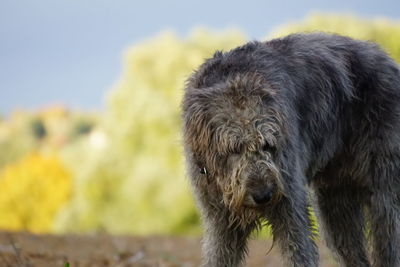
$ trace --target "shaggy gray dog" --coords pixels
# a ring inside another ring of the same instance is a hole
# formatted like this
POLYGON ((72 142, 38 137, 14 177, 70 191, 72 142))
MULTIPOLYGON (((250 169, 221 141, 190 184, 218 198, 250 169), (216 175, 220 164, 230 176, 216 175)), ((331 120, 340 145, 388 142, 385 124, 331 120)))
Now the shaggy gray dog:
POLYGON ((340 36, 319 33, 315 34, 297 34, 266 42, 253 42, 224 53, 218 52, 204 63, 188 80, 183 101, 184 143, 191 181, 202 215, 205 231, 203 250, 203 266, 239 266, 244 263, 246 252, 246 241, 252 231, 267 223, 271 226, 274 241, 278 244, 288 266, 316 267, 319 260, 317 249, 313 239, 316 232, 310 221, 310 188, 313 193, 320 225, 324 231, 325 240, 343 266, 356 266, 399 267, 400 263, 400 75, 399 66, 376 45, 340 36), (372 256, 368 257, 366 231, 371 238, 372 256))

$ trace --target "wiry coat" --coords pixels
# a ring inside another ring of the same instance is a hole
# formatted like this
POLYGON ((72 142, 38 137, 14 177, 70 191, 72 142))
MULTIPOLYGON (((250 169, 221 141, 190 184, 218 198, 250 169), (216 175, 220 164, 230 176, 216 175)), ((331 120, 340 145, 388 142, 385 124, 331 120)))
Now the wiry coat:
POLYGON ((246 254, 246 240, 251 232, 266 222, 271 226, 274 238, 279 245, 288 266, 318 267, 318 254, 313 239, 313 231, 309 216, 309 187, 313 191, 319 222, 328 245, 335 253, 343 266, 400 267, 400 73, 398 65, 375 44, 340 36, 319 33, 315 34, 296 34, 266 42, 253 42, 224 53, 218 52, 204 63, 188 80, 183 101, 184 139, 185 151, 193 189, 201 210, 205 231, 203 254, 203 266, 240 266, 246 254), (367 222, 371 239, 373 263, 369 262, 365 235, 367 222))

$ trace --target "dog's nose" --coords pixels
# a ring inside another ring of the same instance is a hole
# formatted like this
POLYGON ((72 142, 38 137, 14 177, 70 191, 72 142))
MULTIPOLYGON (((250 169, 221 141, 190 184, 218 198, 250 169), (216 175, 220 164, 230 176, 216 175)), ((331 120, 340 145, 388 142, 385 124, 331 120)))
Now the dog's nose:
POLYGON ((255 203, 259 205, 268 203, 272 198, 273 197, 273 193, 272 190, 265 190, 258 193, 252 195, 254 196, 252 196, 255 203))

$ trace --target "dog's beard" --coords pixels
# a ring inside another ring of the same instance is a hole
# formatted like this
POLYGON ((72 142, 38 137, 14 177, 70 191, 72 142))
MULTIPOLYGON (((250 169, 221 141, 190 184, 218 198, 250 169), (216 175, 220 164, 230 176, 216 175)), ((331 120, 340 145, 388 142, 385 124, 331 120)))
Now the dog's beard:
POLYGON ((229 222, 230 220, 230 226, 234 226, 239 227, 239 226, 244 227, 258 222, 262 216, 259 209, 249 208, 244 205, 244 201, 246 194, 246 190, 244 186, 240 184, 236 184, 237 182, 233 182, 230 179, 231 183, 226 183, 223 187, 223 204, 229 209, 230 213, 229 222))
POLYGON ((250 225, 254 224, 258 224, 262 221, 261 220, 263 217, 258 210, 242 206, 242 207, 239 208, 234 210, 231 210, 231 213, 229 217, 229 226, 240 227, 244 228, 250 225))

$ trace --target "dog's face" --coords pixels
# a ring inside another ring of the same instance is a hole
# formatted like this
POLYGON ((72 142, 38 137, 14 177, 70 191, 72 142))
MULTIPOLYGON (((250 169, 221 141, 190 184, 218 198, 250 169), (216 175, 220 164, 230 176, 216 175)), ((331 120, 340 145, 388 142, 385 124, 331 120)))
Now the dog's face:
POLYGON ((214 190, 220 197, 224 204, 232 210, 253 209, 263 209, 276 199, 282 194, 281 172, 278 160, 281 148, 282 124, 281 115, 277 108, 272 91, 254 77, 237 77, 231 80, 209 88, 187 88, 183 105, 185 144, 192 182, 206 190, 214 190))

